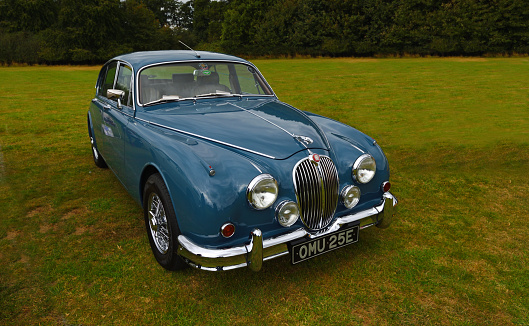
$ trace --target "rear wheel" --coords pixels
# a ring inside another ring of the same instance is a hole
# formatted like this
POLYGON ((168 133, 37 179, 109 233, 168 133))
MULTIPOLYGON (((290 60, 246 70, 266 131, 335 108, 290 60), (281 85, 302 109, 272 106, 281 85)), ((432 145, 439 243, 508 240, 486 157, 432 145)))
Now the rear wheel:
POLYGON ((94 143, 94 141, 92 137, 90 137, 92 149, 92 152, 95 165, 99 167, 100 168, 107 168, 107 165, 105 161, 102 156, 101 156, 94 143))
POLYGON ((153 174, 148 179, 145 185, 143 201, 145 223, 151 248, 156 259, 161 266, 169 270, 179 270, 188 266, 177 253, 178 243, 177 239, 180 232, 176 219, 176 215, 171 202, 167 188, 163 180, 159 174, 153 174))

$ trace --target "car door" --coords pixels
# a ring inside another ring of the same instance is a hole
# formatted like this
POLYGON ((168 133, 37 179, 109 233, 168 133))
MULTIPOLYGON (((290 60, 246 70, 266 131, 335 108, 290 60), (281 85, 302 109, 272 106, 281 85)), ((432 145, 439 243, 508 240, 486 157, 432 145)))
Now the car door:
POLYGON ((98 149, 108 165, 121 180, 123 179, 125 141, 126 129, 130 119, 132 119, 134 115, 133 103, 131 89, 133 76, 131 67, 124 63, 120 62, 111 62, 107 66, 101 77, 96 98, 91 102, 95 107, 94 113, 92 118, 94 132, 98 149), (120 93, 115 91, 122 91, 121 96, 109 96, 109 93, 120 93))

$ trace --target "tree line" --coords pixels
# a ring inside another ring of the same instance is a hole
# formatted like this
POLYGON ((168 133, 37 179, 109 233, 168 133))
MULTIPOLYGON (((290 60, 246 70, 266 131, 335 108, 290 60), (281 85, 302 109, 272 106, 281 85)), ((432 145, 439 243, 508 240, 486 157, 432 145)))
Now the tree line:
POLYGON ((529 54, 529 5, 523 0, 215 0, 192 0, 188 1, 162 0, 0 0, 0 64, 22 63, 37 64, 88 64, 101 63, 116 55, 135 51, 183 48, 179 40, 198 50, 209 50, 244 56, 292 56, 297 55, 322 56, 425 55, 447 56, 497 54, 529 54))

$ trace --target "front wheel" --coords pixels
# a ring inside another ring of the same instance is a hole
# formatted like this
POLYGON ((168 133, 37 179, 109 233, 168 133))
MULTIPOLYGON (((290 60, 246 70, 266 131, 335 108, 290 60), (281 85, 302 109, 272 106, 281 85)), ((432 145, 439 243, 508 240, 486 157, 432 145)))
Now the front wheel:
POLYGON ((145 223, 150 244, 153 254, 160 265, 166 269, 171 270, 179 270, 188 266, 177 253, 178 243, 177 239, 180 232, 176 219, 176 215, 171 202, 168 190, 163 180, 159 174, 153 174, 148 179, 144 188, 143 206, 145 223))

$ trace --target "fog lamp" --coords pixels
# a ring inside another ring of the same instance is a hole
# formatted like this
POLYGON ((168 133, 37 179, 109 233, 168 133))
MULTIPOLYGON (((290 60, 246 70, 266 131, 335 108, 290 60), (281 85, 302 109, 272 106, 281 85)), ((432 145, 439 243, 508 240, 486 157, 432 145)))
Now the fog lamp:
POLYGON ((342 202, 346 208, 350 209, 356 206, 358 203, 360 199, 361 192, 359 188, 355 186, 350 185, 348 186, 347 186, 342 190, 341 195, 342 202))
POLYGON ((299 216, 299 210, 298 206, 295 202, 289 201, 284 201, 280 203, 276 209, 276 216, 280 224, 285 227, 288 227, 294 224, 298 220, 299 216))

